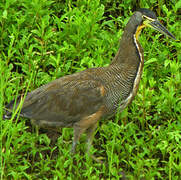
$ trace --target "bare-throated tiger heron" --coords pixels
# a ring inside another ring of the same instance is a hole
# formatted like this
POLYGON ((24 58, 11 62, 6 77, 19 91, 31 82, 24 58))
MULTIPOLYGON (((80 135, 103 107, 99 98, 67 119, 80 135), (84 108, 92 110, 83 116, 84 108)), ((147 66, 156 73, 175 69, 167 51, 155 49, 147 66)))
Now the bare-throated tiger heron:
MULTIPOLYGON (((144 61, 143 54, 143 50, 138 40, 139 34, 144 27, 150 27, 174 39, 174 37, 157 19, 156 15, 151 11, 147 9, 140 9, 133 14, 126 26, 120 42, 120 46, 118 51, 112 62, 109 66, 88 69, 74 74, 62 77, 36 89, 26 95, 20 114, 22 116, 31 119, 34 124, 43 127, 59 128, 66 127, 74 127, 74 137, 72 147, 72 151, 75 152, 75 148, 81 134, 85 132, 87 135, 88 151, 92 143, 93 132, 97 126, 98 120, 115 114, 119 106, 120 112, 129 104, 130 104, 137 92, 142 73, 144 61)), ((11 101, 6 107, 6 112, 3 118, 10 118, 15 101, 11 101)), ((20 101, 21 97, 19 97, 15 105, 16 109, 20 101)))

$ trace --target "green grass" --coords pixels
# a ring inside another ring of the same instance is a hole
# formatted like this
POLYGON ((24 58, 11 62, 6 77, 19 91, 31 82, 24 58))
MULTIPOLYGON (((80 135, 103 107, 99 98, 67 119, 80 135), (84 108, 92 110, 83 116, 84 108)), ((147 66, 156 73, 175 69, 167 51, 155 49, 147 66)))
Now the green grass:
POLYGON ((181 118, 180 114, 181 106, 181 65, 180 24, 179 9, 181 5, 180 1, 174 0, 166 3, 154 0, 150 1, 143 0, 138 3, 130 0, 122 1, 104 0, 100 1, 94 0, 69 1, 37 0, 28 1, 22 0, 1 0, 0 5, 0 88, 1 160, 0 170, 2 179, 96 179, 119 179, 123 171, 129 179, 160 179, 179 180, 181 176, 181 118), (13 117, 9 120, 2 120, 3 113, 5 104, 16 98, 18 94, 30 91, 59 77, 89 68, 108 65, 117 51, 120 37, 129 18, 138 7, 145 7, 153 9, 159 15, 159 19, 176 37, 176 42, 150 29, 145 29, 140 38, 141 43, 144 49, 145 59, 144 71, 138 93, 135 99, 129 107, 112 119, 100 121, 93 143, 92 153, 98 157, 104 158, 104 164, 97 164, 85 154, 85 136, 81 137, 81 141, 77 148, 77 154, 72 158, 70 151, 73 133, 72 129, 65 128, 56 133, 50 130, 39 129, 39 135, 28 119, 16 117, 17 110, 13 113, 13 117))

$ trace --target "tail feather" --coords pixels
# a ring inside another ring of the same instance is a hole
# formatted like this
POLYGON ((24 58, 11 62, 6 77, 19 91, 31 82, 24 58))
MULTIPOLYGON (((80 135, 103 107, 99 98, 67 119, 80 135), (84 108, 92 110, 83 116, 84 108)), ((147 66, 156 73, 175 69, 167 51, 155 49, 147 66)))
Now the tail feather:
POLYGON ((13 100, 8 104, 5 106, 5 111, 3 115, 3 119, 10 119, 12 115, 13 111, 14 108, 15 110, 18 106, 21 100, 21 96, 18 96, 17 98, 13 100))

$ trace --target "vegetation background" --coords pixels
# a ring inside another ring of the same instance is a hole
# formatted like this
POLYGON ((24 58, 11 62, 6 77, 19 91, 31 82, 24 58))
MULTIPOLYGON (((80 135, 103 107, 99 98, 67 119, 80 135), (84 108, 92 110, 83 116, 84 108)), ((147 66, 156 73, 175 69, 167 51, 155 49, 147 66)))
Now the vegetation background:
POLYGON ((181 1, 177 0, 142 0, 138 1, 128 0, 36 0, 29 1, 24 0, 0 0, 0 122, 1 158, 0 175, 1 179, 92 179, 120 179, 124 172, 128 179, 167 179, 179 180, 181 176, 181 118, 180 114, 181 106, 181 79, 180 75, 181 45, 179 41, 181 36, 181 21, 179 13, 181 6, 181 1), (140 7, 149 8, 157 13, 159 19, 176 37, 177 41, 170 39, 151 29, 145 29, 140 38, 141 43, 144 49, 145 59, 144 72, 138 93, 133 103, 120 114, 109 120, 101 120, 93 144, 92 152, 98 157, 102 157, 105 163, 99 165, 85 154, 85 136, 83 136, 77 148, 77 154, 72 158, 70 151, 72 140, 72 129, 65 128, 57 132, 41 129, 38 136, 28 119, 15 117, 19 112, 15 111, 11 120, 2 120, 4 105, 14 99, 19 94, 30 91, 59 77, 93 67, 107 66, 115 55, 119 45, 119 41, 125 26, 133 12, 140 7))

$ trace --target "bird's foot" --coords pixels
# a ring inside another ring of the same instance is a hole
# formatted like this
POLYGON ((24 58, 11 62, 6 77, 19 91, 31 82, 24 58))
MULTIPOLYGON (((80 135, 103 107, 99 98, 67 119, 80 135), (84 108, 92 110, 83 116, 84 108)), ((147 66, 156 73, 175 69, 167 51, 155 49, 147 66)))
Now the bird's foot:
POLYGON ((91 155, 90 151, 87 151, 89 157, 91 158, 96 162, 102 164, 104 163, 104 157, 95 157, 92 153, 91 155))
POLYGON ((98 163, 103 164, 104 162, 103 161, 103 157, 95 157, 94 155, 90 155, 89 153, 89 155, 92 159, 98 163))

